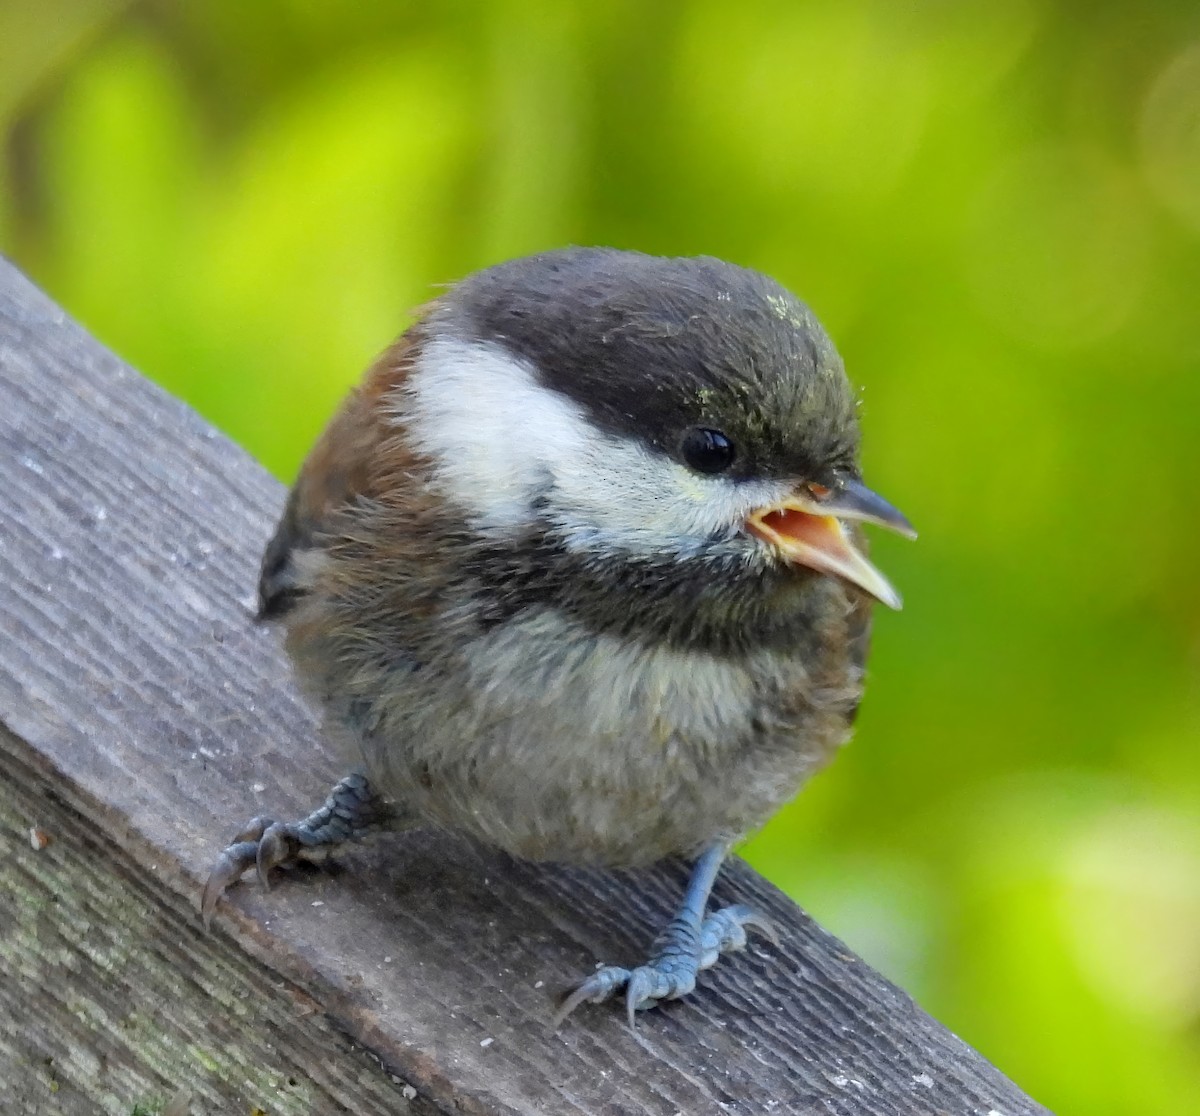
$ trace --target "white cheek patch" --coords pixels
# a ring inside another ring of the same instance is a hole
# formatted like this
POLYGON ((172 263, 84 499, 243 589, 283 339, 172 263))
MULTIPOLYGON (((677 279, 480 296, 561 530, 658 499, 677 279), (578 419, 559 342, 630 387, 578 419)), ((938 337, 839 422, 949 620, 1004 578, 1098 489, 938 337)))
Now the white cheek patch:
POLYGON ((475 530, 509 537, 533 522, 535 501, 542 500, 541 514, 557 522, 568 545, 579 549, 614 548, 645 552, 687 552, 712 537, 733 534, 751 511, 782 499, 792 487, 784 482, 766 481, 734 483, 724 478, 699 476, 682 465, 635 442, 599 431, 572 400, 538 383, 531 369, 496 345, 441 338, 427 342, 405 386, 408 433, 418 448, 432 459, 448 495, 466 511, 475 530))
POLYGON ((581 452, 581 426, 567 403, 536 384, 528 371, 498 347, 443 338, 427 341, 404 387, 406 399, 398 402, 407 413, 406 432, 415 445, 435 462, 437 473, 451 498, 473 517, 473 525, 484 530, 512 530, 529 523, 531 498, 547 481, 547 462, 577 457, 581 452))

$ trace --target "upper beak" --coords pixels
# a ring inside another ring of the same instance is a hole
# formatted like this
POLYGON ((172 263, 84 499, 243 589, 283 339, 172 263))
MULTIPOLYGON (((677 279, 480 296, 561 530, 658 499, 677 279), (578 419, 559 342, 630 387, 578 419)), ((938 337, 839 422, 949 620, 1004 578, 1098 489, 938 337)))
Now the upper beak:
POLYGON ((858 520, 883 526, 910 538, 916 538, 916 532, 903 514, 860 482, 849 479, 819 498, 802 489, 786 501, 753 512, 746 521, 747 531, 775 546, 786 559, 817 571, 840 577, 858 586, 888 606, 898 610, 902 604, 901 597, 884 576, 852 543, 845 533, 841 520, 858 520))

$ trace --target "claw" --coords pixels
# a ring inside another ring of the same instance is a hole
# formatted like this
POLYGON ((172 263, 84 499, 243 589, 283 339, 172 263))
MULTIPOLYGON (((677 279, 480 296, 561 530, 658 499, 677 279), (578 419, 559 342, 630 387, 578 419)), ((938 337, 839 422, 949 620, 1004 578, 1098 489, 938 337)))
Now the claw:
MULTIPOLYGON (((239 879, 242 875, 256 860, 259 846, 256 837, 236 841, 222 851, 212 869, 204 886, 201 901, 201 914, 206 930, 211 928, 211 920, 218 901, 228 887, 239 879)), ((238 838, 246 838, 246 830, 238 838)))
POLYGON ((578 1007, 585 1002, 600 1003, 609 998, 616 990, 624 985, 631 975, 629 970, 613 966, 606 966, 587 977, 572 990, 566 994, 553 1018, 553 1025, 556 1029, 578 1007))
POLYGON ((253 865, 263 890, 270 889, 269 873, 272 868, 291 862, 307 849, 330 848, 344 841, 357 839, 373 827, 398 824, 399 816, 376 801, 367 781, 361 774, 351 774, 336 784, 323 805, 299 822, 280 823, 267 816, 256 816, 219 855, 205 884, 201 899, 201 915, 207 930, 221 895, 253 865))
POLYGON ((751 928, 761 931, 777 949, 780 945, 779 929, 773 920, 747 905, 738 904, 718 911, 706 919, 701 928, 701 969, 711 967, 722 953, 736 952, 745 948, 748 942, 747 929, 751 928))
POLYGON ((636 1012, 644 1006, 649 1006, 650 1001, 644 996, 635 999, 635 985, 637 974, 641 970, 637 970, 631 976, 627 986, 626 1001, 626 1020, 630 1031, 636 1032, 636 1012))
POLYGON ((676 920, 659 940, 654 953, 647 963, 632 970, 609 965, 590 975, 566 995, 552 1020, 556 1029, 581 1003, 602 1003, 623 988, 627 1020, 632 1030, 636 1028, 636 1013, 655 1007, 664 1000, 680 998, 694 990, 698 972, 714 965, 722 953, 740 950, 747 944, 747 928, 761 929, 777 946, 778 936, 774 922, 750 907, 737 904, 718 911, 704 919, 697 934, 695 928, 676 920))
POLYGON ((290 831, 297 827, 272 823, 261 836, 257 849, 255 864, 257 877, 264 891, 270 891, 269 869, 286 862, 294 856, 294 848, 289 848, 287 842, 290 837, 296 847, 300 843, 290 831))

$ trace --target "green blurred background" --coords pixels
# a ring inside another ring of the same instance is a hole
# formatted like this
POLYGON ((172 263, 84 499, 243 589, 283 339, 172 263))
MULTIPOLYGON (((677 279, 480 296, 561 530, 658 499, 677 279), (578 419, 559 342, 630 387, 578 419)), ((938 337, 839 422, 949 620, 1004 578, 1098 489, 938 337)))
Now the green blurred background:
POLYGON ((1200 15, 1195 0, 1150 4, 994 0, 990 3, 748 0, 323 4, 293 0, 194 3, 0 2, 1 246, 104 341, 211 418, 286 480, 346 387, 437 285, 505 257, 572 242, 721 256, 772 273, 815 306, 864 390, 868 477, 922 528, 918 545, 879 536, 875 552, 907 597, 903 614, 879 613, 871 688, 855 744, 748 848, 749 859, 1042 1101, 1063 1113, 1173 1115, 1200 1111, 1200 592, 1196 579, 1200 466, 1200 15))

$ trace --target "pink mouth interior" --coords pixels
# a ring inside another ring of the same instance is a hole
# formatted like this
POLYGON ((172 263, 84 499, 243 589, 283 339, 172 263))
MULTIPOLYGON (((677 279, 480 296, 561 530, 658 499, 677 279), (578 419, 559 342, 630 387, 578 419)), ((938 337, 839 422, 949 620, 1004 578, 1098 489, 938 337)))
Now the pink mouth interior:
POLYGON ((812 545, 820 539, 827 539, 829 534, 829 517, 815 515, 793 508, 775 509, 759 518, 762 527, 779 536, 812 545))

